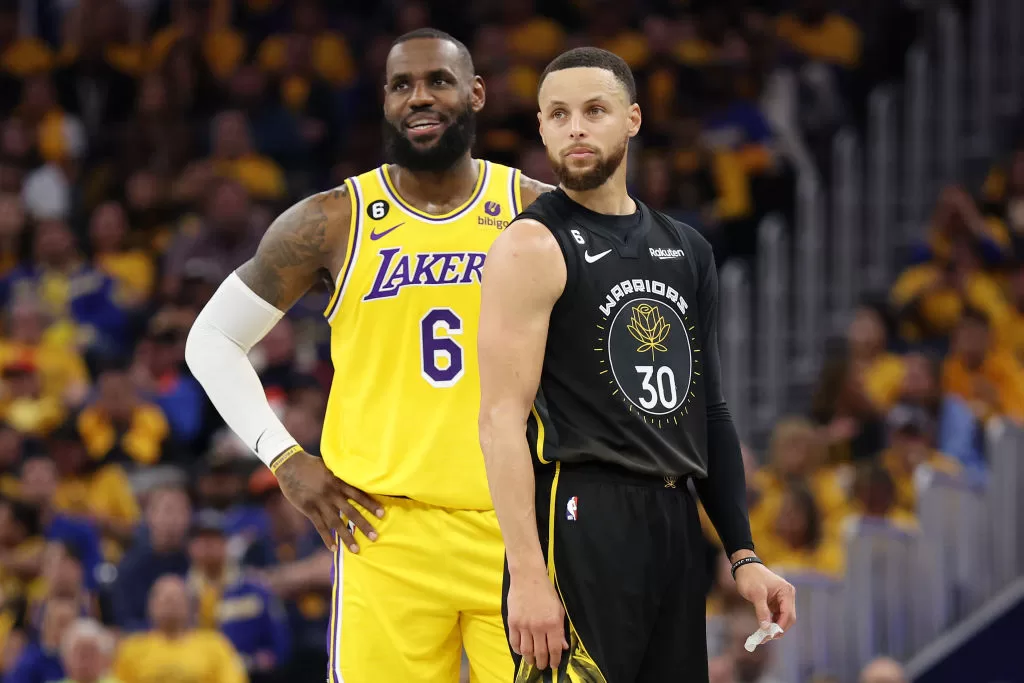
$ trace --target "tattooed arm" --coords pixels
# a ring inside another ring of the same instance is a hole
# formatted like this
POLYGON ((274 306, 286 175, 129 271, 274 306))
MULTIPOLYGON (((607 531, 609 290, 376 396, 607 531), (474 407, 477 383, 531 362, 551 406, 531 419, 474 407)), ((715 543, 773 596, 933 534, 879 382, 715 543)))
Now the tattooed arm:
POLYGON ((372 527, 351 504, 352 499, 381 516, 381 506, 369 496, 334 477, 321 460, 305 453, 271 409, 259 379, 247 354, 320 277, 329 276, 344 256, 343 247, 347 242, 351 209, 347 194, 342 189, 309 197, 289 209, 270 226, 254 257, 227 278, 203 309, 190 332, 186 348, 186 362, 227 424, 278 477, 283 494, 313 522, 328 547, 334 548, 336 537, 354 552, 359 549, 342 516, 354 522, 371 541, 376 537, 372 527))
POLYGON ((257 296, 281 311, 286 311, 300 299, 317 280, 326 277, 330 278, 335 260, 343 257, 350 224, 351 205, 347 190, 342 188, 309 197, 288 209, 272 224, 263 238, 254 257, 240 267, 235 273, 257 296))

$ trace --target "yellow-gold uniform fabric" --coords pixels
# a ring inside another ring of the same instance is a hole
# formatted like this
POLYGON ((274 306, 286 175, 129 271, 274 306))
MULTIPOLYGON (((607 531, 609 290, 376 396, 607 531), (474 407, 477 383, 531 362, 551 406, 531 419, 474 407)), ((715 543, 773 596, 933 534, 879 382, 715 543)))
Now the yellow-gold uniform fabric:
POLYGON ((489 493, 476 427, 480 399, 476 351, 482 266, 492 242, 522 208, 519 171, 479 159, 477 181, 466 203, 441 216, 421 212, 400 197, 386 165, 344 182, 353 207, 348 251, 326 314, 331 326, 331 353, 335 371, 320 447, 325 463, 339 478, 385 501, 385 518, 376 521, 380 538, 374 543, 361 537, 359 554, 342 550, 337 562, 332 642, 332 681, 457 683, 462 645, 469 655, 474 683, 503 683, 512 679, 512 664, 501 620, 501 589, 504 548, 489 493))
POLYGON ((360 553, 351 553, 340 543, 335 560, 335 582, 330 633, 330 683, 400 683, 408 680, 426 683, 458 683, 463 646, 468 656, 472 683, 508 683, 513 677, 513 665, 505 635, 501 611, 504 547, 494 511, 444 509, 404 498, 378 497, 387 511, 383 519, 373 518, 380 537, 373 543, 357 532, 360 553))

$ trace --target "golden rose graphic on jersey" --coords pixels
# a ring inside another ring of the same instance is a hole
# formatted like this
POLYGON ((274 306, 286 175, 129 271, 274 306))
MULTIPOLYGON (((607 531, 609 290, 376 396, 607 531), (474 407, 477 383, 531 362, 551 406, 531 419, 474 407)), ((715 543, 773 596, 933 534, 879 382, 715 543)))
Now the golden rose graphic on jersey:
POLYGON ((637 349, 637 353, 651 352, 652 362, 656 361, 656 351, 666 352, 668 348, 661 343, 667 338, 671 330, 671 324, 667 323, 657 308, 645 303, 633 306, 631 320, 627 327, 628 331, 640 344, 637 349))
POLYGON ((674 288, 653 280, 631 280, 615 286, 601 307, 602 319, 597 325, 599 334, 594 348, 599 354, 599 374, 608 376, 609 388, 613 395, 620 398, 629 411, 659 428, 678 424, 678 417, 687 413, 687 404, 695 398, 694 383, 699 380, 699 347, 695 325, 688 318, 688 305, 674 288))

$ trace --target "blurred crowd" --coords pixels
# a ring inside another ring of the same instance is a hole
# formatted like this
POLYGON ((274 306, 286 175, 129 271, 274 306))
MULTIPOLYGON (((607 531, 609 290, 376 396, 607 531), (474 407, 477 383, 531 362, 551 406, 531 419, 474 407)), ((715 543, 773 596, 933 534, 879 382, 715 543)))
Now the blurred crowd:
MULTIPOLYGON (((975 194, 958 185, 943 188, 928 225, 921 226, 921 239, 907 250, 902 269, 888 293, 867 297, 853 313, 845 336, 829 343, 821 373, 805 414, 783 417, 776 422, 763 459, 747 452, 745 462, 752 530, 759 554, 778 572, 844 577, 846 541, 858 524, 873 523, 914 531, 919 529, 917 493, 925 477, 949 477, 982 484, 990 477, 985 431, 993 419, 1024 424, 1024 137, 1020 137, 1009 153, 994 161, 982 187, 975 194)), ((725 555, 719 549, 708 603, 710 651, 721 658, 716 670, 729 672, 736 666, 755 668, 758 674, 720 680, 767 683, 768 656, 742 652, 741 632, 750 626, 747 606, 735 590, 725 555)), ((713 529, 705 516, 704 528, 713 548, 719 545, 713 529)), ((892 662, 877 665, 881 676, 892 670, 892 662)))
MULTIPOLYGON (((537 76, 547 61, 567 47, 592 43, 620 53, 636 71, 644 117, 643 133, 631 150, 631 188, 644 201, 703 230, 721 259, 753 255, 757 222, 770 211, 792 214, 795 166, 792 125, 807 139, 812 164, 836 127, 861 124, 867 89, 899 71, 912 11, 888 0, 848 3, 819 0, 482 0, 469 6, 455 0, 342 3, 314 0, 0 0, 0 670, 6 683, 323 681, 331 606, 331 559, 311 527, 283 498, 272 477, 227 430, 184 365, 184 340, 195 316, 223 278, 250 256, 272 217, 290 202, 380 163, 381 85, 387 51, 396 35, 429 24, 466 41, 487 84, 487 105, 478 118, 476 155, 517 166, 536 179, 552 180, 534 117, 537 76), (799 73, 800 112, 777 112, 772 73, 781 64, 799 73)), ((1014 237, 1024 233, 1024 151, 996 165, 979 199, 956 187, 943 194, 927 239, 888 297, 858 309, 847 340, 831 354, 809 415, 780 420, 764 458, 748 457, 750 504, 758 549, 769 563, 842 574, 841 528, 851 516, 876 516, 914 524, 913 470, 922 462, 955 476, 986 470, 979 429, 991 415, 1023 416, 1024 278, 1014 237)), ((307 451, 317 453, 331 371, 320 314, 328 292, 314 290, 254 350, 253 359, 272 405, 307 451)), ((714 552, 717 573, 709 598, 710 640, 717 683, 766 683, 765 647, 749 656, 735 638, 753 631, 714 552)), ((886 683, 896 664, 882 661, 865 683, 886 683)))

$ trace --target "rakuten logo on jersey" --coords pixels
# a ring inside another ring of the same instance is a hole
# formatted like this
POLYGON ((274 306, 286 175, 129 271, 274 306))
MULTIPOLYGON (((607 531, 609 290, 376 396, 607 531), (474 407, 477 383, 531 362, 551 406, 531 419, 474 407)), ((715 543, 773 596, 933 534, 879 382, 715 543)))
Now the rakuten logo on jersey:
POLYGON ((682 249, 649 248, 650 257, 661 260, 670 260, 683 258, 684 254, 682 249))

